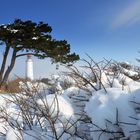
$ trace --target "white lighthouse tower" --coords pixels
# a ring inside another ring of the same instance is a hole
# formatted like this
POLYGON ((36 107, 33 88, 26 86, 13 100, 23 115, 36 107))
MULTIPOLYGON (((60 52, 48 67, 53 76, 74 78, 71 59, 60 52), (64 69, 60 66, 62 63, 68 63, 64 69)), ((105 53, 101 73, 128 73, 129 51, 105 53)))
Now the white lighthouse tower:
POLYGON ((26 78, 30 78, 28 79, 33 80, 34 79, 33 74, 33 66, 32 55, 30 54, 27 55, 26 66, 26 78))

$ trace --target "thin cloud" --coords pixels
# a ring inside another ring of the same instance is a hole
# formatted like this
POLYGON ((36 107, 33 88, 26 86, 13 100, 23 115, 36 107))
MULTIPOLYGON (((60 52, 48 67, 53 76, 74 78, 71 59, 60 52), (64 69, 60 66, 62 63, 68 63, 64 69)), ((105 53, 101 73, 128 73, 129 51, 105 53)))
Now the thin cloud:
POLYGON ((135 1, 130 5, 129 5, 120 12, 115 18, 112 23, 112 27, 115 28, 121 27, 122 26, 135 24, 136 22, 140 22, 140 1, 138 0, 139 1, 135 1))

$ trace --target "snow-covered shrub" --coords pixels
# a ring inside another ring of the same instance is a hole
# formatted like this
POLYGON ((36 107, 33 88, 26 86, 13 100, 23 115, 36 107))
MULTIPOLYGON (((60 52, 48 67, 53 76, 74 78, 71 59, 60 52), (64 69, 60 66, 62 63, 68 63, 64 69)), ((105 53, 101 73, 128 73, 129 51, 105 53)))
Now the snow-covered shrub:
MULTIPOLYGON (((23 94, 19 94, 11 95, 9 99, 9 96, 7 99, 9 102, 9 106, 1 106, 1 110, 2 112, 0 115, 0 119, 3 119, 4 122, 7 123, 7 128, 6 126, 7 132, 7 139, 5 140, 10 140, 9 138, 11 134, 15 133, 21 134, 21 136, 24 140, 33 139, 39 139, 46 140, 44 139, 55 140, 62 140, 67 139, 74 136, 76 134, 77 122, 78 121, 75 115, 74 114, 73 108, 68 98, 64 96, 60 95, 53 94, 49 95, 47 93, 42 96, 42 93, 39 92, 34 90, 34 94, 33 92, 28 92, 24 91, 23 94)), ((17 140, 16 136, 14 140, 17 140)))
POLYGON ((139 131, 140 133, 139 120, 139 113, 140 111, 136 112, 137 108, 139 111, 140 107, 139 105, 140 101, 140 90, 132 92, 131 94, 118 88, 107 88, 107 93, 102 90, 100 90, 95 93, 87 104, 85 110, 90 117, 92 121, 92 126, 90 130, 92 135, 93 139, 107 140, 112 139, 126 138, 131 140, 135 140, 139 138, 140 138, 139 131))
MULTIPOLYGON (((51 95, 47 95, 46 97, 42 99, 38 99, 37 102, 41 109, 45 111, 46 115, 50 115, 51 119, 54 120, 55 123, 59 124, 62 130, 61 130, 62 132, 65 131, 71 134, 74 134, 76 130, 75 131, 76 124, 74 125, 75 121, 76 123, 76 118, 75 118, 73 109, 70 103, 67 99, 60 95, 53 94, 51 95), (46 113, 46 109, 47 107, 47 111, 46 113), (50 114, 47 114, 48 113, 50 114)), ((47 126, 46 126, 44 127, 49 127, 47 126)))
MULTIPOLYGON (((106 60, 98 63, 93 60, 90 56, 90 61, 84 60, 85 64, 80 69, 74 66, 70 68, 68 75, 74 79, 75 83, 75 87, 72 87, 64 91, 64 94, 67 94, 69 97, 77 107, 77 110, 81 110, 81 106, 83 106, 82 109, 84 109, 84 104, 87 103, 86 109, 85 109, 87 117, 84 121, 84 127, 89 128, 84 130, 87 132, 87 130, 91 131, 92 138, 96 140, 101 139, 105 140, 114 139, 121 139, 121 138, 134 140, 139 137, 139 130, 137 126, 137 114, 135 110, 132 106, 131 97, 130 95, 136 90, 140 88, 140 83, 134 80, 132 77, 138 74, 133 67, 127 67, 129 70, 121 66, 119 63, 106 60), (88 116, 91 118, 91 124, 89 119, 89 121, 87 124, 88 116), (84 102, 80 102, 81 98, 82 97, 84 102), (82 96, 81 95, 81 93, 85 93, 82 96), (82 89, 85 92, 81 92, 82 89), (92 95, 92 99, 90 99, 91 97, 92 95), (90 100, 88 104, 89 98, 90 100)), ((79 113, 84 112, 83 110, 79 113)), ((81 130, 82 134, 84 132, 81 130)))
POLYGON ((75 140, 83 139, 88 140, 124 140, 128 139, 132 140, 136 140, 140 138, 140 98, 139 94, 140 82, 134 80, 132 77, 138 74, 138 72, 133 66, 129 67, 120 64, 111 60, 110 61, 106 60, 99 62, 95 62, 89 55, 89 61, 83 59, 84 64, 81 68, 73 66, 68 68, 68 71, 59 75, 54 75, 50 80, 48 85, 43 84, 38 82, 21 82, 20 87, 24 90, 20 94, 16 94, 9 97, 5 96, 8 100, 6 102, 1 101, 0 120, 2 122, 0 125, 0 129, 6 136, 6 140, 9 140, 12 134, 16 140, 19 138, 26 140, 33 140, 37 139, 44 140, 48 139, 49 140, 68 140, 66 139, 75 140), (4 125, 5 130, 1 129, 4 125), (13 135, 16 133, 18 135, 13 135))
POLYGON ((110 70, 112 65, 113 65, 117 66, 117 69, 119 68, 117 65, 117 64, 112 63, 111 61, 107 61, 107 60, 99 62, 95 62, 89 55, 89 61, 85 60, 83 60, 84 64, 80 67, 80 69, 74 66, 73 66, 69 68, 68 66, 69 72, 67 74, 71 77, 72 77, 75 82, 75 86, 80 88, 89 92, 96 91, 101 90, 99 89, 104 89, 106 92, 106 87, 113 87, 115 82, 118 84, 115 85, 120 87, 122 85, 119 85, 116 80, 119 74, 119 72, 113 71, 110 70))
POLYGON ((22 81, 19 81, 19 88, 20 88, 22 92, 31 92, 29 93, 34 92, 32 93, 36 92, 40 92, 46 90, 48 87, 49 86, 44 83, 40 82, 25 81, 20 80, 22 81))
POLYGON ((58 90, 59 91, 65 90, 73 86, 74 84, 75 86, 75 81, 71 78, 73 77, 71 77, 66 73, 64 72, 59 75, 52 75, 52 79, 50 83, 52 84, 50 85, 54 85, 58 90))
POLYGON ((132 68, 131 64, 128 62, 120 62, 119 65, 124 68, 128 70, 131 70, 132 68))

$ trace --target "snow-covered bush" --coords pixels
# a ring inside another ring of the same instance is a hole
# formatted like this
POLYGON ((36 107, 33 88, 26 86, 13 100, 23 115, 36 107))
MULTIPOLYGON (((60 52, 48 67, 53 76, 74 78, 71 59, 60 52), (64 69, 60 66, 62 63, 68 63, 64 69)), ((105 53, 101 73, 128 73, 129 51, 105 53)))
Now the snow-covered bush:
POLYGON ((0 125, 0 132, 6 135, 6 140, 11 140, 10 137, 13 136, 15 140, 21 139, 22 140, 34 140, 38 139, 43 140, 68 140, 66 139, 75 140, 83 139, 88 140, 136 140, 140 138, 140 81, 135 81, 134 77, 138 77, 139 71, 129 64, 118 63, 111 60, 107 60, 96 62, 89 56, 89 61, 83 59, 84 65, 80 67, 68 67, 68 71, 51 77, 48 85, 38 82, 20 82, 20 88, 22 88, 22 92, 11 96, 7 95, 1 98, 0 109, 0 121, 2 122, 0 125))
MULTIPOLYGON (((79 94, 75 94, 77 92, 75 88, 72 90, 68 89, 66 93, 73 99, 74 95, 80 102, 80 96, 78 97, 81 93, 80 89, 84 90, 85 96, 88 93, 87 99, 84 95, 84 101, 86 98, 86 106, 85 110, 87 115, 91 118, 91 123, 85 121, 86 125, 85 127, 90 127, 89 131, 92 139, 98 140, 121 139, 128 139, 135 140, 140 138, 139 134, 140 130, 138 126, 139 122, 139 113, 135 113, 140 109, 138 106, 140 101, 133 101, 132 96, 139 99, 139 98, 134 95, 134 91, 140 88, 140 83, 134 80, 133 76, 138 76, 138 72, 131 66, 124 67, 119 63, 105 60, 101 62, 97 63, 90 57, 90 61, 83 60, 87 64, 83 66, 81 71, 76 67, 71 67, 71 71, 68 74, 76 81, 74 82, 78 85, 75 87, 79 88, 79 94), (89 101, 88 103, 88 99, 90 99, 89 101), (138 107, 132 107, 137 106, 138 107)), ((77 105, 80 106, 80 103, 77 105)))
MULTIPOLYGON (((140 101, 139 102, 135 101, 135 98, 140 99, 140 98, 140 94, 136 94, 136 92, 132 93, 131 94, 118 88, 107 88, 107 93, 102 90, 100 90, 95 93, 87 104, 85 109, 87 113, 91 118, 93 125, 91 128, 92 135, 93 139, 97 139, 104 140, 122 138, 128 138, 132 140, 134 140, 137 134, 137 138, 140 138, 140 134, 134 131, 140 130, 137 125, 139 123, 139 119, 137 118, 137 114, 134 107, 133 108, 132 102, 136 102, 135 103, 136 106, 140 101)), ((136 91, 140 93, 140 90, 136 91)), ((139 108, 140 110, 140 105, 139 108)))
POLYGON ((9 135, 15 134, 13 139, 17 140, 20 139, 16 137, 20 137, 24 140, 34 139, 39 139, 46 140, 44 139, 55 140, 64 140, 72 137, 76 134, 77 122, 78 121, 75 115, 74 114, 73 108, 68 98, 64 96, 60 95, 52 94, 48 95, 48 92, 47 94, 42 96, 42 93, 38 92, 34 90, 34 94, 33 92, 23 92, 23 94, 17 94, 9 96, 3 97, 4 101, 8 100, 9 104, 9 105, 3 103, 3 104, 0 109, 1 109, 0 118, 6 125, 5 124, 6 134, 6 140, 11 140, 9 135))

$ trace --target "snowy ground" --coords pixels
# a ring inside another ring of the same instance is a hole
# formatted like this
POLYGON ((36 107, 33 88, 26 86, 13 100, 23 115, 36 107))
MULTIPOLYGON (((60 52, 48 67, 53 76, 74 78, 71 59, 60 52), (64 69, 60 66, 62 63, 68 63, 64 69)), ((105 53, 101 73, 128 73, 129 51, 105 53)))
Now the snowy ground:
MULTIPOLYGON (((133 69, 127 69, 122 67, 120 72, 114 76, 111 71, 103 70, 99 73, 95 73, 100 75, 100 82, 98 78, 95 83, 88 74, 83 77, 89 80, 85 82, 90 82, 90 84, 85 84, 83 80, 79 88, 79 83, 76 83, 72 77, 60 76, 53 76, 51 82, 53 85, 52 87, 44 84, 20 83, 20 86, 26 90, 21 94, 16 94, 12 95, 4 93, 0 95, 0 111, 0 130, 1 134, 0 136, 0 140, 37 140, 35 139, 44 140, 53 140, 57 139, 64 140, 70 139, 71 140, 78 140, 82 139, 91 140, 110 140, 108 139, 127 140, 125 139, 135 140, 140 139, 140 81, 134 81, 131 77, 137 76, 138 72, 133 69), (67 82, 67 89, 65 83, 65 82, 67 82)), ((82 79, 77 77, 76 80, 80 81, 82 79)))

